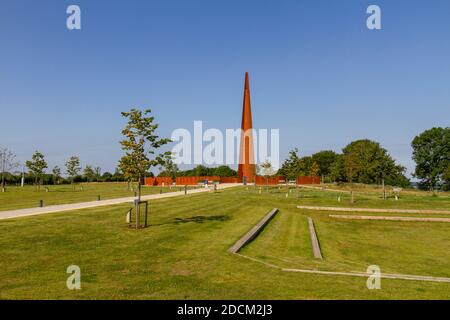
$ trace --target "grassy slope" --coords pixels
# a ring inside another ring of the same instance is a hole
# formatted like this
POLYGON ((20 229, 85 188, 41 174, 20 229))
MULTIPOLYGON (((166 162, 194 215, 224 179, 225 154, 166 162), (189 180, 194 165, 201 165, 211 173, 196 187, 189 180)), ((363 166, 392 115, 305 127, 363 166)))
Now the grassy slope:
MULTIPOLYGON (((151 205, 151 228, 137 231, 124 226, 125 205, 121 205, 17 219, 0 221, 0 298, 124 298, 143 299, 147 298, 204 299, 308 299, 325 298, 332 299, 449 298, 450 284, 443 284, 394 280, 382 280, 382 290, 371 291, 366 288, 364 278, 323 276, 282 272, 228 253, 227 249, 267 213, 272 207, 280 207, 280 213, 263 232, 243 253, 295 267, 312 267, 345 271, 360 271, 370 263, 378 263, 384 271, 449 276, 450 255, 448 235, 450 224, 409 224, 398 222, 331 221, 324 212, 313 213, 325 258, 323 264, 313 261, 309 246, 305 214, 294 206, 305 202, 335 205, 335 194, 317 191, 303 191, 301 201, 291 197, 287 199, 276 188, 269 194, 260 195, 252 189, 246 192, 243 188, 213 193, 153 201, 151 205), (70 291, 65 287, 67 265, 78 264, 82 271, 82 291, 70 291)), ((441 198, 425 198, 424 207, 438 208, 436 203, 441 204, 441 198)), ((418 202, 402 199, 395 206, 419 206, 418 202)), ((364 205, 383 206, 384 202, 369 198, 364 205)))
MULTIPOLYGON (((71 185, 64 185, 48 186, 50 192, 46 192, 42 186, 40 191, 35 191, 33 186, 17 187, 9 187, 6 192, 0 194, 0 211, 25 208, 36 207, 39 205, 39 200, 44 200, 45 205, 63 204, 80 202, 93 201, 97 200, 97 196, 100 195, 102 200, 107 199, 123 197, 130 197, 134 195, 134 191, 128 190, 126 183, 83 183, 83 192, 77 184, 74 192, 71 185)), ((161 188, 162 192, 179 191, 179 187, 170 189, 167 187, 163 188, 157 187, 142 187, 142 195, 159 193, 161 188)))

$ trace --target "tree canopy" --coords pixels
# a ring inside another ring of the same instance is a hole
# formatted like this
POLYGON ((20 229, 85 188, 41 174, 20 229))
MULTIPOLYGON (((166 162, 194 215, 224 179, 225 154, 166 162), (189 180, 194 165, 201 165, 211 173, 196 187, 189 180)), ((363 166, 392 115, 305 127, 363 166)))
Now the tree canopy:
POLYGON ((27 161, 25 163, 30 172, 34 177, 36 188, 39 189, 39 181, 44 173, 44 170, 48 167, 46 162, 42 153, 38 151, 34 151, 36 152, 32 155, 32 159, 27 161))
POLYGON ((157 150, 162 146, 172 141, 166 138, 160 138, 156 133, 159 124, 154 123, 154 118, 151 114, 151 110, 149 109, 142 111, 134 108, 127 112, 121 113, 128 121, 122 132, 124 139, 119 142, 126 154, 119 160, 119 169, 123 172, 127 179, 137 178, 139 182, 138 196, 140 199, 140 190, 141 178, 149 171, 151 167, 159 165, 164 165, 164 161, 171 156, 171 152, 167 152, 157 153, 157 150))
POLYGON ((427 185, 430 189, 434 189, 437 185, 446 183, 447 171, 450 164, 450 128, 435 127, 423 132, 414 138, 412 142, 413 154, 413 159, 416 163, 416 166, 414 174, 415 177, 421 180, 421 185, 427 185))

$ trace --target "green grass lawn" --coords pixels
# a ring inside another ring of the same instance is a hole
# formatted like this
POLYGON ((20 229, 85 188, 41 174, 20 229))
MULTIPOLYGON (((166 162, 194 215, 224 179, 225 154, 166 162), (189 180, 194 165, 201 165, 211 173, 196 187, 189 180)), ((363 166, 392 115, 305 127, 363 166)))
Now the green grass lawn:
MULTIPOLYGON (((269 193, 260 193, 252 188, 234 188, 214 193, 207 193, 156 200, 150 203, 150 228, 137 231, 126 226, 124 212, 129 205, 120 205, 0 221, 0 299, 81 299, 274 299, 450 299, 450 284, 382 279, 382 290, 367 290, 365 278, 294 273, 284 272, 227 252, 232 245, 274 207, 280 208, 280 212, 251 244, 243 250, 243 254, 283 266, 324 270, 353 271, 365 271, 369 264, 378 264, 383 272, 402 273, 450 277, 450 223, 416 223, 373 221, 341 221, 329 219, 327 212, 306 212, 296 208, 298 204, 337 206, 336 193, 302 190, 298 200, 293 192, 287 199, 284 191, 273 188, 269 193), (324 257, 322 262, 315 261, 312 256, 306 220, 307 215, 314 218, 324 257), (67 267, 74 264, 81 268, 81 290, 70 291, 66 287, 67 267)), ((439 209, 450 208, 448 196, 435 197, 425 194, 385 201, 370 194, 357 198, 356 205, 373 207, 422 208, 439 209)), ((349 206, 346 198, 339 205, 349 206)))
MULTIPOLYGON (((96 201, 99 194, 102 200, 116 198, 134 196, 135 191, 137 191, 137 186, 134 186, 134 190, 128 190, 127 183, 84 183, 75 185, 75 191, 71 185, 52 185, 48 186, 49 193, 45 191, 45 187, 41 187, 37 192, 33 186, 15 187, 17 186, 8 187, 6 192, 0 192, 0 211, 26 208, 37 207, 40 200, 44 200, 44 206, 52 205, 91 201, 96 201)), ((160 193, 160 189, 163 193, 174 191, 179 191, 181 187, 174 187, 170 189, 169 187, 150 187, 144 186, 141 189, 142 195, 144 195, 160 193)))

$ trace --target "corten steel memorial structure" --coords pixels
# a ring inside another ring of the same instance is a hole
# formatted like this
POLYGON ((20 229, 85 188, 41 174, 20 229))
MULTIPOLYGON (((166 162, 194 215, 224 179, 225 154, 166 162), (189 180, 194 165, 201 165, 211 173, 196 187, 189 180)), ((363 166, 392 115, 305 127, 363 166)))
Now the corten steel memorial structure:
POLYGON ((239 181, 244 182, 253 182, 256 174, 256 169, 254 153, 253 134, 252 119, 250 97, 249 80, 249 76, 247 71, 245 75, 244 95, 243 102, 242 121, 241 126, 240 149, 238 169, 238 177, 239 181))

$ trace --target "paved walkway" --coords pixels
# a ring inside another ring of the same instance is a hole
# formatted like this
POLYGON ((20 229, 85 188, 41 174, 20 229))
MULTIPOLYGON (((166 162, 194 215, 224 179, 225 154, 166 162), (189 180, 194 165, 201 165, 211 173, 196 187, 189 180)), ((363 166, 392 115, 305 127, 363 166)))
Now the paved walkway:
MULTIPOLYGON (((118 198, 98 201, 83 202, 79 203, 55 205, 39 208, 30 208, 5 211, 0 211, 0 220, 37 215, 66 211, 90 208, 126 203, 133 203, 136 198, 134 197, 126 197, 122 198, 118 198)), ((160 194, 141 196, 141 200, 153 200, 166 198, 184 195, 184 191, 177 191, 175 192, 171 192, 160 194)), ((212 193, 212 186, 210 189, 202 188, 187 191, 188 194, 194 194, 211 191, 212 193)), ((217 189, 224 189, 241 185, 242 184, 220 184, 217 189)))

